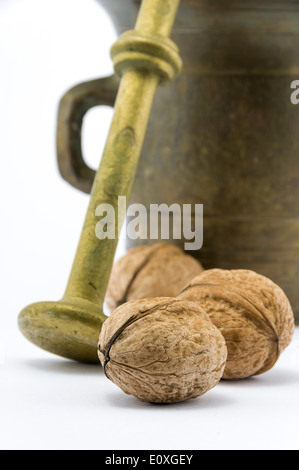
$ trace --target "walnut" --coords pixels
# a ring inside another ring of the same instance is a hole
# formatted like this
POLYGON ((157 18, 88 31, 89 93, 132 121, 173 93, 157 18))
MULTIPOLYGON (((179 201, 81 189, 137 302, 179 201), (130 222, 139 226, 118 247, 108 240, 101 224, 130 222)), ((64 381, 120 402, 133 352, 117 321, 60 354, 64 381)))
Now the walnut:
POLYGON ((228 359, 223 378, 228 379, 240 379, 265 373, 275 365, 281 353, 290 344, 295 328, 294 315, 290 304, 282 289, 269 279, 252 271, 244 270, 227 270, 213 269, 204 272, 193 280, 190 285, 178 295, 178 299, 195 301, 206 311, 214 325, 218 327, 226 340, 228 351, 228 359))
POLYGON ((114 265, 111 274, 106 296, 106 301, 108 308, 112 311, 119 306, 131 300, 159 297, 175 297, 192 279, 203 271, 201 264, 193 257, 184 253, 184 251, 175 245, 163 243, 159 243, 152 246, 143 246, 134 248, 130 250, 120 259, 114 265))
POLYGON ((131 301, 117 308, 106 321, 102 328, 99 343, 99 357, 108 378, 121 388, 126 393, 132 395, 145 402, 160 403, 173 403, 199 397, 217 385, 221 378, 225 367, 227 352, 225 341, 219 330, 214 326, 205 312, 196 303, 169 298, 157 298, 131 301))

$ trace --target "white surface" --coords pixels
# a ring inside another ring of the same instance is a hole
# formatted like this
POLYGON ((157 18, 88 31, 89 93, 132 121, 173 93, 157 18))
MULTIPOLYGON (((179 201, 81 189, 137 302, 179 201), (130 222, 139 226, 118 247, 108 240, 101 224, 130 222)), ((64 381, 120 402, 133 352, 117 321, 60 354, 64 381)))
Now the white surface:
POLYGON ((85 366, 54 357, 27 343, 16 331, 10 332, 6 342, 6 363, 0 367, 1 384, 0 421, 1 449, 96 450, 227 450, 299 450, 299 372, 298 367, 299 345, 298 329, 293 343, 281 358, 274 369, 263 376, 240 382, 221 382, 211 391, 199 399, 175 405, 156 405, 144 404, 127 395, 106 379, 100 366, 85 366))
MULTIPOLYGON (((0 288, 1 296, 0 363, 0 449, 105 449, 149 449, 187 450, 194 449, 299 449, 299 333, 298 329, 292 344, 272 371, 258 378, 234 383, 221 382, 215 389, 198 400, 172 406, 155 406, 141 403, 125 395, 104 377, 100 367, 79 365, 53 356, 28 343, 17 330, 17 315, 23 307, 33 302, 60 299, 66 285, 89 198, 70 187, 59 176, 55 159, 55 129, 57 104, 61 95, 75 83, 110 74, 112 68, 108 51, 116 36, 107 16, 94 0, 0 0, 0 59, 1 65, 0 88, 1 196, 0 288)), ((85 148, 86 159, 97 167, 111 117, 111 110, 94 110, 86 119, 85 148)))

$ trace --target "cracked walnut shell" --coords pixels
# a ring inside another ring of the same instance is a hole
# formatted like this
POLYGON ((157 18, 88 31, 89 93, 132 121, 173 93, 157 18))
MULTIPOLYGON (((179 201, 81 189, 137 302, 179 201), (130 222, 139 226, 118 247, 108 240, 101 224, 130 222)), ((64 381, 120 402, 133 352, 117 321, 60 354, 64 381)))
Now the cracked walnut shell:
POLYGON ((288 346, 294 333, 295 326, 294 315, 288 299, 282 289, 269 279, 252 271, 244 270, 228 270, 212 269, 204 272, 193 280, 190 285, 178 295, 178 299, 195 301, 206 311, 214 325, 218 327, 226 340, 228 352, 228 358, 223 378, 228 379, 240 379, 265 373, 274 366, 283 350, 288 346))
POLYGON ((143 402, 160 403, 170 403, 179 402, 199 397, 217 385, 222 377, 227 356, 225 341, 219 330, 214 326, 207 315, 196 303, 169 298, 156 298, 128 302, 115 310, 103 325, 99 342, 99 358, 109 379, 117 385, 126 393, 134 396, 143 402))
POLYGON ((160 297, 175 297, 192 279, 203 271, 203 268, 197 260, 191 256, 186 254, 182 249, 174 245, 166 243, 158 243, 151 246, 142 246, 133 248, 115 263, 112 270, 105 300, 110 311, 114 310, 119 306, 131 300, 160 297))

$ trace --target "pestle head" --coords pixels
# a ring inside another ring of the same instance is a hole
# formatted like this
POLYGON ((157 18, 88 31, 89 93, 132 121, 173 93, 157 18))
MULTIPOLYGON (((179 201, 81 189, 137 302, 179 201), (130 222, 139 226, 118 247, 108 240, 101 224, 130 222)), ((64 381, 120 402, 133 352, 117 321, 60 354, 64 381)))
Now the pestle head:
POLYGON ((99 334, 100 334, 102 325, 107 318, 102 311, 102 307, 86 300, 77 298, 75 299, 64 299, 58 302, 42 302, 33 304, 23 309, 18 318, 18 324, 21 331, 26 338, 33 343, 43 349, 52 353, 63 357, 81 362, 90 363, 99 363, 97 353, 99 334))

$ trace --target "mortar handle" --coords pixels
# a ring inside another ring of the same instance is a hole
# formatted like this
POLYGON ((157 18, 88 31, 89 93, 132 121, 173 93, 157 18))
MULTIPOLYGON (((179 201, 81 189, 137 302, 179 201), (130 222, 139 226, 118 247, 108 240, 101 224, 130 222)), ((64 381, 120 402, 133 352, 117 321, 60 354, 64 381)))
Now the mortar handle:
POLYGON ((59 105, 57 124, 57 155, 59 171, 63 179, 76 188, 86 193, 90 193, 96 173, 96 171, 90 168, 85 162, 82 152, 82 128, 84 117, 91 108, 99 106, 114 106, 119 86, 120 80, 115 74, 111 76, 102 78, 79 84, 68 91, 62 98, 59 105))

